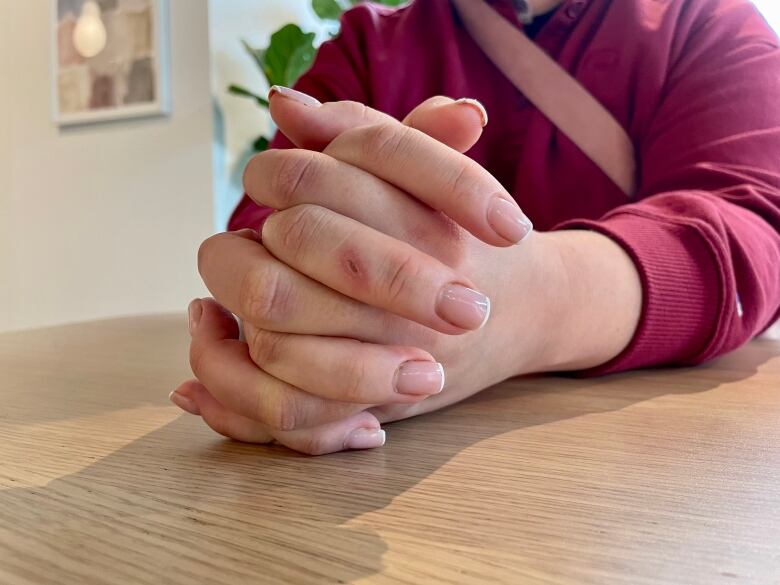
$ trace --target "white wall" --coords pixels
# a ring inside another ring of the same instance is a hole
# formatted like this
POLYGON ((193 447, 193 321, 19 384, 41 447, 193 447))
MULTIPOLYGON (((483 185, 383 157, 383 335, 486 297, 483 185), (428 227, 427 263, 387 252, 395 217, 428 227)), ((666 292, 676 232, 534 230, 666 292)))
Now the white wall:
MULTIPOLYGON (((5 194, 9 192, 10 158, 10 103, 9 94, 6 88, 7 82, 2 80, 10 80, 9 51, 0 50, 0 93, 0 330, 6 325, 8 320, 5 316, 8 312, 4 307, 10 307, 9 284, 10 275, 9 260, 10 256, 7 251, 10 247, 8 235, 9 234, 10 218, 7 207, 5 194)), ((9 34, 9 18, 0 19, 0 47, 9 34)), ((0 5, 5 11, 8 7, 3 3, 11 0, 0 0, 0 5)))
POLYGON ((753 0, 754 3, 764 15, 768 22, 774 27, 776 31, 780 32, 780 2, 777 0, 753 0))
POLYGON ((264 96, 268 89, 261 74, 240 43, 243 38, 256 47, 266 47, 271 34, 287 23, 294 22, 307 31, 317 32, 322 39, 322 26, 311 10, 311 0, 210 0, 210 34, 212 58, 212 86, 216 107, 216 127, 214 169, 216 198, 215 203, 215 224, 218 229, 224 229, 230 213, 241 195, 241 177, 243 169, 251 153, 251 144, 261 134, 269 131, 269 121, 264 111, 249 100, 227 94, 225 88, 233 82, 242 85, 264 96))
POLYGON ((51 121, 50 43, 51 3, 47 0, 0 0, 1 13, 12 17, 0 19, 0 189, 0 331, 116 315, 183 310, 190 298, 203 293, 195 266, 196 247, 212 230, 212 181, 211 168, 212 112, 210 98, 207 0, 171 0, 172 79, 173 115, 168 118, 108 124, 61 131, 51 121))

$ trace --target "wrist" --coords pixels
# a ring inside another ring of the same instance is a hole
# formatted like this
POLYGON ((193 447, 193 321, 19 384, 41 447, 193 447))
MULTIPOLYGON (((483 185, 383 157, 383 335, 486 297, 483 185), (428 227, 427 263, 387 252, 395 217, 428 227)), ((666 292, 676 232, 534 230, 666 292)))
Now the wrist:
POLYGON ((529 295, 538 299, 534 309, 538 314, 538 321, 535 325, 539 337, 538 353, 525 372, 569 371, 593 368, 611 360, 620 354, 632 340, 640 318, 642 303, 642 289, 638 271, 632 260, 619 244, 599 233, 582 230, 569 230, 536 234, 535 248, 530 251, 537 257, 534 261, 535 284, 530 282, 529 295))

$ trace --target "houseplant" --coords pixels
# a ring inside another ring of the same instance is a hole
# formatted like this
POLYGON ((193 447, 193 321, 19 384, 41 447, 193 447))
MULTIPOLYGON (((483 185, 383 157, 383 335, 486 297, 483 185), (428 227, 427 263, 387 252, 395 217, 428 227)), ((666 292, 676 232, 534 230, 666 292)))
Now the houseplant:
MULTIPOLYGON (((315 32, 305 32, 296 24, 287 24, 272 34, 268 47, 263 49, 254 47, 245 41, 241 41, 249 56, 253 59, 269 86, 278 85, 291 87, 311 65, 316 55, 315 32)), ((339 17, 346 10, 364 0, 312 0, 312 8, 318 17, 332 25, 333 34, 337 34, 339 17)), ((229 93, 254 100, 260 108, 268 109, 268 100, 237 84, 231 84, 228 88, 229 93)), ((259 152, 267 149, 270 140, 265 136, 260 136, 253 143, 254 152, 259 152)), ((398 6, 408 0, 373 0, 377 3, 392 6, 398 6)))

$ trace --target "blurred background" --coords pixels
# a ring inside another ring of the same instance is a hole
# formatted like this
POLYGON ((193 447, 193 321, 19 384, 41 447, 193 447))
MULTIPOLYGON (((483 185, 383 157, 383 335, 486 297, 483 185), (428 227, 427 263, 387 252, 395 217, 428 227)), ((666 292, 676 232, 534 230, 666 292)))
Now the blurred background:
MULTIPOLYGON (((314 48, 337 29, 336 16, 351 0, 309 0, 0 0, 0 332, 129 314, 183 311, 191 298, 205 294, 195 267, 196 247, 213 232, 224 229, 229 214, 241 194, 240 179, 244 163, 273 131, 261 102, 270 81, 293 80, 313 57, 314 48), (102 82, 85 86, 84 75, 102 82), (122 62, 121 75, 109 68, 122 62), (263 50, 272 44, 274 60, 263 50)), ((755 0, 771 24, 780 30, 780 1, 755 0)))

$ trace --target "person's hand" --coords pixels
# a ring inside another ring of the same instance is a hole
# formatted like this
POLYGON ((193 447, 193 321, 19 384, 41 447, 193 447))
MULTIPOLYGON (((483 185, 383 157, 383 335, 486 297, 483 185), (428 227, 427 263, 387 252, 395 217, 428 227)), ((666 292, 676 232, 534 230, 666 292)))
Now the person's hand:
MULTIPOLYGON (((296 450, 311 453, 317 453, 338 450, 348 447, 375 446, 382 438, 376 418, 363 412, 328 425, 296 431, 285 431, 274 427, 290 425, 279 421, 266 425, 227 409, 196 379, 184 383, 171 397, 175 402, 193 414, 201 414, 210 426, 222 434, 245 441, 266 442, 275 439, 296 450)), ((445 98, 433 98, 414 110, 404 122, 444 142, 457 150, 465 151, 476 142, 486 121, 486 114, 479 104, 469 101, 457 103, 445 98)), ((290 116, 290 135, 296 136, 302 146, 318 149, 324 148, 333 137, 349 127, 389 121, 387 117, 357 104, 339 104, 332 116, 320 116, 311 124, 295 116, 290 116)), ((247 353, 248 345, 237 342, 237 326, 231 314, 210 299, 195 303, 190 309, 196 314, 197 326, 191 322, 193 337, 193 358, 198 359, 197 347, 220 342, 224 348, 232 344, 235 351, 247 353)), ((405 367, 407 380, 415 378, 410 372, 414 364, 409 364, 405 367)), ((415 352, 421 359, 432 361, 426 352, 415 352)), ((437 381, 434 371, 434 389, 438 388, 443 380, 437 381)), ((311 313, 320 311, 315 301, 311 313)), ((243 231, 242 235, 254 236, 248 231, 243 231)), ((195 371, 202 369, 193 361, 195 371)), ((246 357, 245 364, 253 367, 246 357)))
MULTIPOLYGON (((504 246, 523 237, 530 228, 506 192, 490 175, 464 156, 421 133, 354 104, 333 104, 305 111, 292 100, 272 99, 274 115, 284 133, 301 146, 325 147, 323 153, 299 150, 270 152, 256 158, 246 172, 246 189, 255 200, 281 210, 269 219, 263 231, 263 246, 252 231, 215 236, 201 250, 201 272, 218 301, 245 320, 248 345, 236 341, 235 322, 211 302, 200 302, 194 310, 202 315, 194 327, 192 363, 200 382, 188 382, 176 394, 218 431, 238 439, 265 441, 272 437, 298 450, 317 453, 382 442, 377 423, 365 409, 387 420, 418 414, 458 400, 509 376, 556 366, 568 367, 565 347, 554 346, 546 312, 567 306, 565 254, 537 233, 522 246, 502 250, 485 245, 453 223, 452 218, 488 243, 504 246), (487 317, 488 299, 473 290, 475 282, 496 301, 494 317, 478 332, 455 336, 480 327, 487 317), (450 375, 446 390, 439 395, 444 376, 432 356, 436 356, 450 375), (355 124, 356 115, 364 125, 344 131, 355 124)), ((598 352, 578 361, 586 365, 598 352)))

